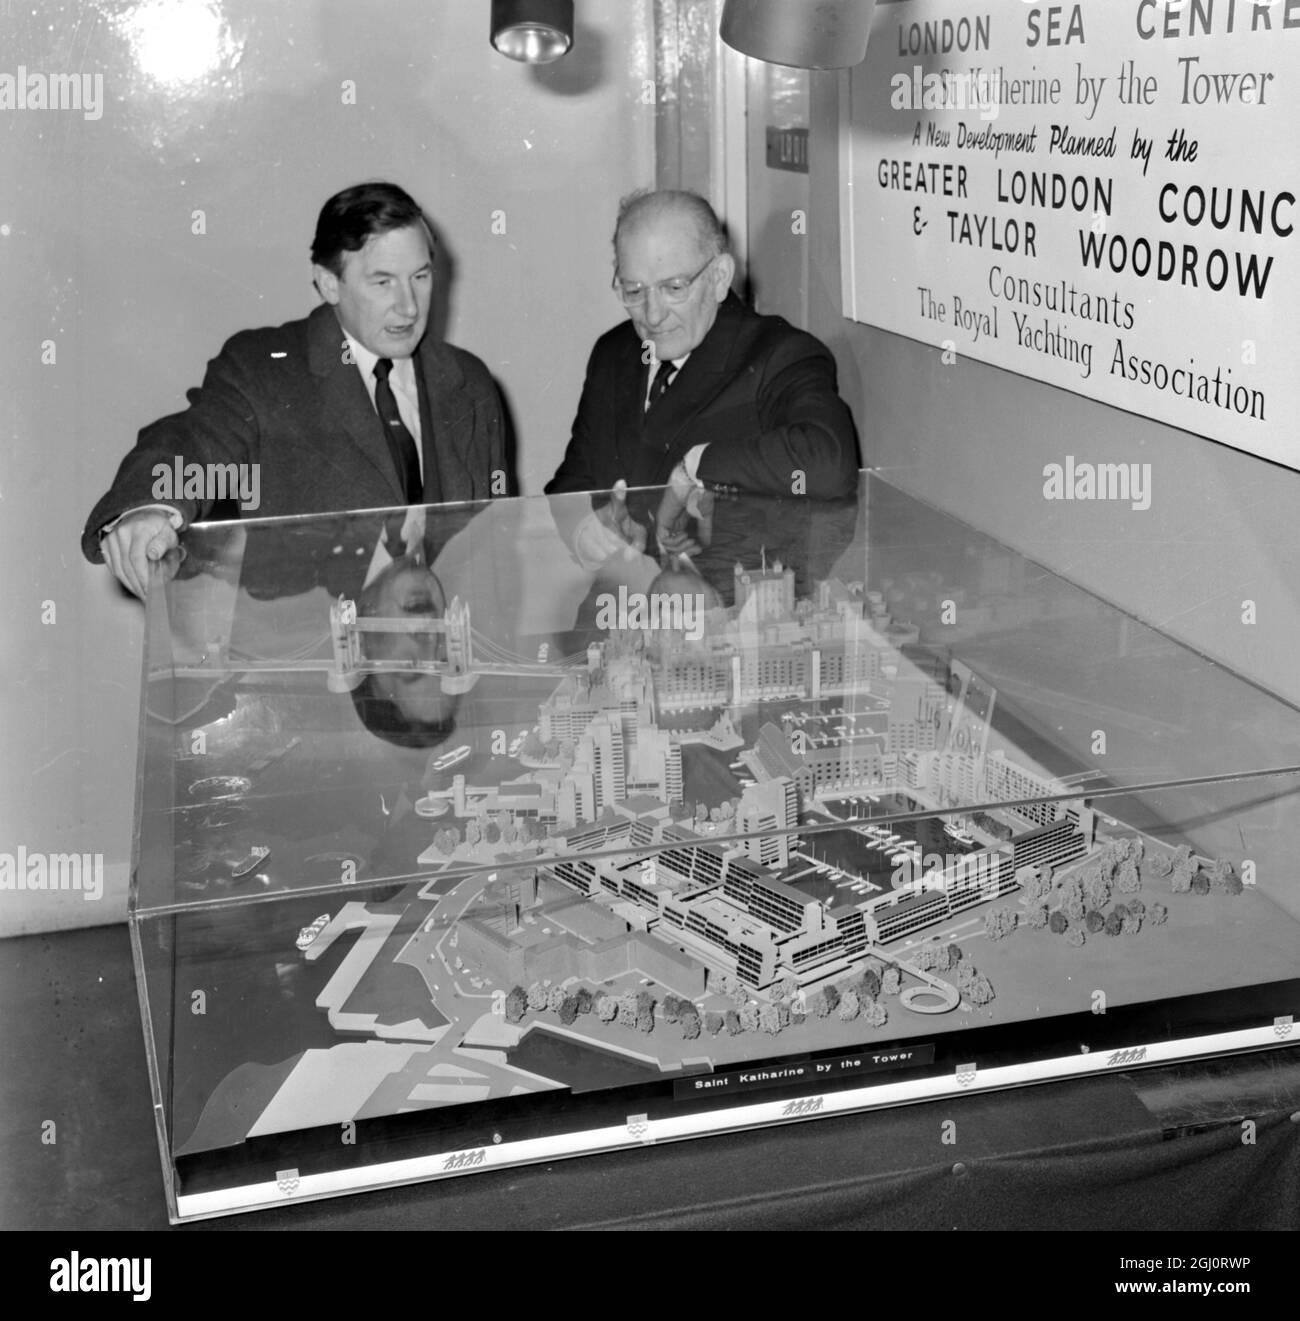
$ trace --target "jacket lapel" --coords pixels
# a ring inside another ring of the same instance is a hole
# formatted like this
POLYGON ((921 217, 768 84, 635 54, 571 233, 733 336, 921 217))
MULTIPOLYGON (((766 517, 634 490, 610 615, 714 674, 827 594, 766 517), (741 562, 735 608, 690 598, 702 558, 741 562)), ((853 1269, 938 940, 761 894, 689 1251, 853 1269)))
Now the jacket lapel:
MULTIPOLYGON (((646 443, 656 450, 668 452, 683 428, 710 404, 732 377, 728 367, 742 319, 742 306, 732 292, 719 307, 714 324, 704 339, 693 351, 677 377, 645 418, 646 443)), ((644 368, 639 379, 643 390, 645 385, 644 368)))
POLYGON ((614 373, 614 438, 618 460, 616 470, 626 475, 630 483, 637 484, 636 475, 642 472, 644 460, 640 452, 649 439, 646 429, 648 420, 644 406, 649 366, 642 362, 642 346, 633 331, 628 337, 629 347, 624 367, 614 373))
POLYGON ((422 445, 426 476, 425 501, 454 502, 472 500, 482 493, 475 492, 469 451, 474 441, 473 399, 465 387, 464 375, 454 353, 445 344, 425 338, 416 355, 420 372, 422 445))
POLYGON ((393 504, 404 504, 403 490, 382 437, 378 418, 356 364, 344 361, 344 336, 332 307, 324 303, 311 312, 308 323, 308 350, 310 371, 319 381, 322 416, 330 428, 340 430, 354 446, 359 456, 375 470, 393 493, 393 504))

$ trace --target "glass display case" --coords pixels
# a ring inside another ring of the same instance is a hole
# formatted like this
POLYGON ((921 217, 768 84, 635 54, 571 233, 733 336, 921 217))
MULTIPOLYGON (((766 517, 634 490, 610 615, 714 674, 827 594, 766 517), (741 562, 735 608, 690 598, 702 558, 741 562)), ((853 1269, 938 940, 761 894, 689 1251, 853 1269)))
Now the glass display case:
POLYGON ((195 526, 154 574, 147 609, 131 932, 169 1212, 178 1221, 542 1160, 1292 1042, 1300 987, 1300 889, 1293 862, 1300 712, 1166 635, 866 473, 856 493, 833 503, 712 493, 691 509, 682 555, 653 555, 657 490, 195 526))

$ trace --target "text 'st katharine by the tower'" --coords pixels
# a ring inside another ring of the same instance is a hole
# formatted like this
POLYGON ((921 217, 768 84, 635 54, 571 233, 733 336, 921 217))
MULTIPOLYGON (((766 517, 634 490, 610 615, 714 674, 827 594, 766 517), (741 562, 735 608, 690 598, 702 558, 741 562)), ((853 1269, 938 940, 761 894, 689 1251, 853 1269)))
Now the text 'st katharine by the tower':
POLYGON ((15 72, 0 71, 0 111, 39 111, 48 110, 79 111, 87 121, 98 121, 103 115, 103 73, 68 72, 48 73, 19 65, 15 72))

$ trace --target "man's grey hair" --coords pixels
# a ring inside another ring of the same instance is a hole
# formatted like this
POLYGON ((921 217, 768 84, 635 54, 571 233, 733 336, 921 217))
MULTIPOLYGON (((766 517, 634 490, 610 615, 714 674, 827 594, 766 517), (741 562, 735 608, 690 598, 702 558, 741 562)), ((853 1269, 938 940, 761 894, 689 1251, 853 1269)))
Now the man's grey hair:
POLYGON ((679 216, 693 226, 702 251, 712 257, 728 252, 728 237, 725 227, 708 201, 697 193, 684 190, 661 190, 641 189, 624 197, 620 203, 613 239, 616 263, 619 238, 628 227, 669 214, 679 216))

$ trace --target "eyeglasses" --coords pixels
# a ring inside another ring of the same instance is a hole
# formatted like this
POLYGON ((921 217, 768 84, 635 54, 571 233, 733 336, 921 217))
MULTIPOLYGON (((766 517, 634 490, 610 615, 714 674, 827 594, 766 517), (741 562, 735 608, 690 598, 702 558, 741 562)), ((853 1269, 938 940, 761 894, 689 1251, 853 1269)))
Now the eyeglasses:
POLYGON ((664 301, 670 304, 680 304, 687 298, 693 285, 716 260, 716 254, 690 276, 678 276, 649 285, 623 282, 615 276, 612 287, 625 306, 638 306, 646 302, 651 288, 656 289, 664 301))

